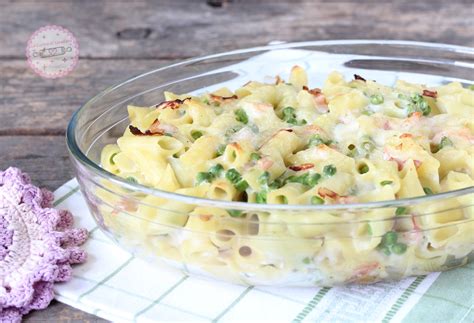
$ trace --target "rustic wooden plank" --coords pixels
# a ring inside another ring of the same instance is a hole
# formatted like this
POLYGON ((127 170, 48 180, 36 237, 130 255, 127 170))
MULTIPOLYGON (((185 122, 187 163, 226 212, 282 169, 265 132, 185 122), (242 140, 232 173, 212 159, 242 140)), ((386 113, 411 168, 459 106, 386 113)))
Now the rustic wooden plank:
POLYGON ((228 1, 221 7, 206 4, 217 1, 150 0, 137 2, 127 1, 89 1, 65 1, 43 2, 23 1, 7 2, 0 12, 0 34, 3 35, 0 57, 20 58, 24 56, 26 41, 33 31, 42 26, 55 23, 64 26, 74 33, 79 42, 82 57, 109 58, 181 58, 265 44, 273 40, 294 41, 328 39, 399 39, 438 42, 474 46, 472 34, 474 9, 470 0, 392 1, 357 0, 331 1, 228 1))
POLYGON ((23 322, 34 323, 44 323, 48 322, 63 323, 102 323, 107 321, 90 314, 81 311, 64 304, 60 303, 54 300, 46 309, 39 311, 35 311, 24 317, 23 322))
POLYGON ((159 60, 92 60, 84 59, 80 61, 76 69, 69 76, 54 80, 42 79, 31 71, 22 59, 0 60, 0 87, 1 91, 0 104, 0 135, 62 135, 73 112, 90 98, 107 87, 129 77, 163 65, 165 61, 159 60))
MULTIPOLYGON (((151 10, 151 3, 128 4, 127 11, 124 2, 104 5, 99 2, 85 2, 83 6, 60 1, 54 3, 55 9, 64 12, 57 19, 68 17, 71 24, 77 24, 78 31, 87 41, 81 44, 83 56, 98 57, 114 56, 121 57, 149 57, 140 61, 129 59, 101 60, 91 59, 81 59, 76 70, 65 78, 54 80, 43 80, 28 68, 23 59, 0 59, 0 87, 2 94, 0 101, 0 135, 16 134, 23 135, 59 135, 64 133, 70 114, 89 98, 108 86, 128 77, 161 65, 170 61, 150 58, 162 56, 181 57, 215 51, 261 44, 273 39, 294 39, 298 40, 357 37, 364 38, 400 38, 452 42, 467 45, 472 44, 474 40, 469 29, 472 25, 471 14, 474 6, 455 0, 443 5, 438 1, 410 3, 405 1, 376 4, 365 0, 360 3, 336 1, 330 3, 306 2, 289 4, 278 0, 271 7, 267 1, 245 2, 232 2, 220 8, 209 7, 204 2, 164 1, 159 10, 151 10), (176 31, 176 37, 153 38, 154 26, 167 26, 176 31), (121 36, 117 38, 100 38, 101 33, 114 33, 109 29, 115 26, 121 36), (179 10, 183 11, 184 4, 188 7, 186 19, 177 19, 179 10), (212 22, 211 26, 198 24, 196 16, 212 22), (139 22, 146 30, 125 29, 139 22), (90 20, 90 12, 104 19, 90 20), (181 24, 182 32, 175 28, 174 24, 181 24), (143 34, 144 39, 138 40, 133 38, 143 34), (430 27, 435 20, 437 28, 430 27), (196 33, 194 40, 187 39, 196 33), (206 44, 197 47, 192 44, 206 44), (96 32, 86 28, 96 28, 96 32), (151 21, 160 22, 151 25, 151 21), (224 30, 229 36, 223 36, 224 30)), ((0 11, 0 21, 14 20, 39 25, 51 18, 51 5, 28 2, 19 2, 6 6, 6 10, 0 11)), ((0 31, 6 38, 7 46, 0 46, 0 56, 15 56, 11 49, 15 48, 20 52, 19 34, 29 28, 20 28, 13 32, 8 30, 10 24, 0 24, 0 31)))
POLYGON ((0 163, 0 169, 3 170, 10 166, 18 167, 30 174, 33 183, 46 188, 53 190, 57 188, 73 176, 71 165, 69 161, 65 140, 63 136, 0 136, 0 150, 1 154, 0 163))

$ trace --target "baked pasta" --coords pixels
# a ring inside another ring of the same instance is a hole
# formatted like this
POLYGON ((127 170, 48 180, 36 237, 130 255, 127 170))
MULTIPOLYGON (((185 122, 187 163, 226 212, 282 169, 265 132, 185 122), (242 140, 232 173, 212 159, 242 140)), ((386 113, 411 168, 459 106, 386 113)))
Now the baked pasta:
POLYGON ((100 162, 106 170, 131 182, 178 194, 208 199, 265 204, 314 205, 319 207, 293 212, 282 210, 262 211, 254 206, 247 210, 244 205, 232 209, 184 203, 151 195, 137 194, 134 199, 120 199, 103 189, 97 192, 106 226, 135 243, 147 245, 150 251, 160 256, 249 284, 273 284, 278 283, 330 285, 351 282, 368 282, 439 270, 465 263, 473 248, 473 194, 436 201, 391 207, 390 201, 440 193, 474 186, 474 123, 473 119, 474 91, 456 82, 435 87, 398 81, 392 88, 356 75, 349 82, 338 72, 330 73, 321 88, 309 88, 305 70, 295 65, 287 82, 277 77, 274 84, 251 81, 234 91, 226 88, 199 95, 181 95, 165 92, 165 101, 150 107, 128 106, 130 124, 116 143, 104 146, 100 162), (350 204, 387 201, 386 207, 351 210, 350 204), (320 207, 334 204, 347 206, 335 209, 320 207))

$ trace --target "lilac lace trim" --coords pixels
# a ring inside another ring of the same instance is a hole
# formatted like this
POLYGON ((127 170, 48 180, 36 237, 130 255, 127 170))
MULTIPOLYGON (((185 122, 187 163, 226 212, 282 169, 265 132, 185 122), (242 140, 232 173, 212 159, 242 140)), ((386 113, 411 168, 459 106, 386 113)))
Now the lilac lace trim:
POLYGON ((71 264, 83 263, 87 255, 78 246, 85 242, 88 234, 86 230, 73 228, 73 217, 69 212, 52 208, 53 194, 47 190, 41 189, 31 184, 29 177, 16 168, 9 168, 4 171, 0 171, 0 322, 19 322, 22 316, 33 310, 46 308, 54 297, 53 286, 54 282, 62 282, 70 279, 72 272, 71 264))

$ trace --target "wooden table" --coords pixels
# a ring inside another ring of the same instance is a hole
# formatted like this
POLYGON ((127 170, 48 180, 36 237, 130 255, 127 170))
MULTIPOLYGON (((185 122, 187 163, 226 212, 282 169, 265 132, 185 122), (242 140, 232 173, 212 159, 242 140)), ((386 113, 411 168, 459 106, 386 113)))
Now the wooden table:
MULTIPOLYGON (((0 170, 14 164, 29 173, 35 183, 53 190, 73 176, 65 144, 65 129, 72 112, 89 98, 106 87, 130 76, 179 60, 200 55, 266 44, 272 40, 295 41, 330 39, 398 39, 437 42, 474 46, 474 9, 471 0, 378 1, 374 0, 317 1, 233 1, 223 2, 218 0, 117 2, 109 1, 43 2, 2 0, 0 4, 0 161, 0 170), (45 80, 36 75, 28 68, 24 55, 27 39, 38 27, 54 23, 68 28, 79 41, 81 54, 78 66, 69 76, 55 80, 45 80)), ((26 318, 26 322, 99 322, 103 320, 54 301, 47 309, 29 314, 26 318)))

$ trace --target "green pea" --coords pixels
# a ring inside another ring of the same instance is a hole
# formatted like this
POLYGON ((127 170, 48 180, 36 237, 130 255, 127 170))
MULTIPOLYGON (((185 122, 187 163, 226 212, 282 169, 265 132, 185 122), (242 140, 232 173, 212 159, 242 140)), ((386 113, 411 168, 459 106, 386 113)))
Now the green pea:
POLYGON ((307 172, 299 176, 299 182, 304 185, 307 185, 310 174, 311 173, 307 172))
POLYGON ((300 176, 292 175, 287 178, 286 177, 285 183, 299 183, 307 186, 314 187, 318 183, 322 176, 318 173, 311 174, 308 172, 300 176))
POLYGON ((209 169, 209 173, 214 177, 219 177, 224 168, 223 167, 221 164, 216 164, 209 169))
POLYGON ((296 116, 295 109, 291 107, 287 107, 282 110, 282 120, 294 125, 303 125, 307 123, 306 120, 297 121, 296 116))
POLYGON ((125 178, 126 180, 127 181, 134 184, 137 184, 138 182, 134 177, 130 176, 125 178))
POLYGON ((296 125, 298 124, 297 120, 294 118, 289 118, 285 120, 286 122, 291 124, 296 125))
POLYGON ((249 186, 248 182, 244 180, 241 180, 235 184, 234 185, 234 186, 237 190, 241 192, 246 190, 249 186))
POLYGON ((431 112, 431 108, 427 102, 426 101, 422 101, 420 104, 420 108, 422 113, 423 113, 424 116, 428 116, 431 112))
POLYGON ((409 116, 413 113, 418 111, 423 113, 422 114, 425 116, 429 115, 431 112, 431 108, 426 100, 419 94, 415 94, 411 97, 411 101, 408 106, 408 110, 407 111, 409 116))
POLYGON ((328 165, 324 166, 323 171, 324 175, 329 176, 327 177, 335 175, 337 171, 337 169, 334 165, 330 164, 332 165, 328 165))
POLYGON ((423 189, 426 195, 432 195, 435 193, 428 187, 423 187, 423 189))
POLYGON ((227 171, 225 175, 225 176, 231 183, 235 184, 241 180, 241 176, 239 172, 235 169, 233 168, 228 170, 227 171))
POLYGON ((395 243, 395 244, 391 246, 390 250, 395 254, 400 255, 406 252, 407 248, 407 245, 403 243, 395 243))
POLYGON ((261 185, 268 185, 270 177, 270 173, 266 171, 260 175, 258 179, 258 183, 261 185))
POLYGON ((196 140, 202 136, 203 134, 202 132, 197 130, 193 130, 191 133, 191 137, 195 140, 196 140))
POLYGON ((235 111, 234 110, 235 117, 236 115, 236 120, 243 123, 243 124, 247 124, 248 122, 248 117, 246 113, 243 109, 239 109, 235 111))
POLYGON ((398 207, 395 212, 395 215, 398 216, 405 214, 406 214, 407 210, 407 208, 405 207, 398 207))
POLYGON ((261 157, 258 153, 254 152, 250 154, 250 160, 252 161, 256 161, 261 159, 261 157))
POLYGON ((321 197, 317 196, 312 196, 311 199, 311 204, 314 205, 319 205, 324 204, 324 200, 321 197))
POLYGON ((385 181, 381 181, 380 184, 382 186, 389 185, 393 183, 393 181, 389 180, 383 180, 385 181))
POLYGON ((370 97, 370 102, 375 105, 379 105, 383 103, 384 101, 384 97, 380 94, 375 94, 370 97))
POLYGON ((238 210, 227 210, 228 214, 232 217, 242 217, 244 215, 242 211, 238 210))
POLYGON ((397 233, 393 231, 388 231, 390 232, 387 232, 383 235, 382 240, 381 242, 382 246, 390 246, 396 243, 398 238, 398 237, 397 233))
POLYGON ((313 173, 315 174, 308 175, 305 179, 303 184, 307 185, 308 186, 313 187, 317 185, 322 176, 318 173, 313 173))
POLYGON ((289 176, 288 178, 286 178, 285 182, 293 183, 294 182, 301 182, 301 178, 298 176, 293 175, 289 176))
POLYGON ((382 247, 378 249, 382 250, 380 251, 383 253, 388 256, 391 254, 390 248, 385 246, 382 247))
POLYGON ((423 97, 420 94, 416 93, 412 95, 411 100, 416 103, 418 103, 424 101, 423 97))
POLYGON ((256 195, 256 203, 261 204, 266 204, 267 201, 266 192, 262 191, 263 192, 258 192, 256 195))
POLYGON ((287 121, 289 119, 294 119, 296 118, 295 109, 291 107, 286 107, 282 110, 283 116, 283 120, 287 121))
POLYGON ((199 172, 196 177, 196 180, 197 184, 200 184, 204 182, 208 182, 210 181, 212 176, 207 172, 199 172))
POLYGON ((279 178, 275 179, 270 185, 269 183, 269 188, 272 189, 277 189, 283 186, 284 182, 279 178))

